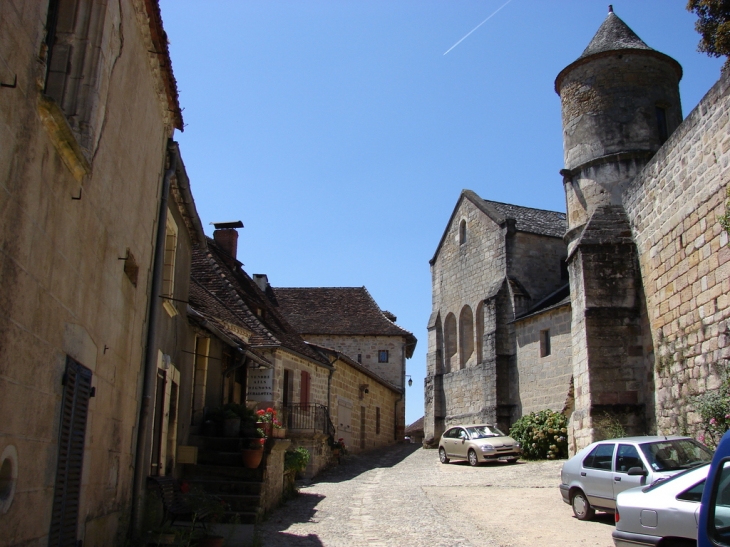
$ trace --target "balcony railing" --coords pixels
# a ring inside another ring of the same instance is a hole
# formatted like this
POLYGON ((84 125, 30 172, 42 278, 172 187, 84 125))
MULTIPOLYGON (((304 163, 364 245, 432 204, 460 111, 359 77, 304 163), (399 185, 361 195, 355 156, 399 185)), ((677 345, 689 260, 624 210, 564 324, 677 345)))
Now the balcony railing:
POLYGON ((335 432, 335 428, 330 418, 329 414, 328 407, 320 404, 305 404, 298 403, 294 404, 290 404, 283 408, 283 422, 288 430, 309 430, 323 433, 329 436, 334 436, 335 432))

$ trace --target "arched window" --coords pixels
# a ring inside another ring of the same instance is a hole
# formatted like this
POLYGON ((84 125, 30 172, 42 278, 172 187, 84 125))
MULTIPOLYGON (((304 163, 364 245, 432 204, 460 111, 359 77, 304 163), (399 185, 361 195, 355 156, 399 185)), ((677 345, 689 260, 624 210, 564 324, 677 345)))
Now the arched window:
POLYGON ((460 222, 459 227, 459 244, 462 245, 466 243, 467 237, 467 231, 466 220, 462 219, 460 222))
POLYGON ((445 347, 444 366, 444 372, 447 373, 452 371, 451 363, 452 358, 457 352, 457 336, 456 319, 453 313, 449 313, 446 318, 444 326, 444 343, 445 347))
POLYGON ((484 358, 483 355, 484 322, 484 303, 483 301, 478 304, 476 315, 476 353, 477 363, 482 363, 484 358))
POLYGON ((464 368, 474 352, 474 329, 473 314, 470 306, 466 305, 462 309, 459 320, 459 338, 460 368, 464 368))

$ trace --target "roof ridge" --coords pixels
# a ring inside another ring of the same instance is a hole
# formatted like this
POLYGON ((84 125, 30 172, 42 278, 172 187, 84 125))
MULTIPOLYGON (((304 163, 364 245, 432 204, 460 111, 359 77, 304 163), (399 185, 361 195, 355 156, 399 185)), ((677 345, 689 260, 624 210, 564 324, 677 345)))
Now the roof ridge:
POLYGON ((489 200, 479 197, 483 201, 487 203, 491 203, 509 206, 510 207, 514 207, 524 209, 530 209, 530 210, 546 212, 553 213, 561 215, 566 216, 566 213, 549 209, 545 209, 514 204, 492 200, 489 200))

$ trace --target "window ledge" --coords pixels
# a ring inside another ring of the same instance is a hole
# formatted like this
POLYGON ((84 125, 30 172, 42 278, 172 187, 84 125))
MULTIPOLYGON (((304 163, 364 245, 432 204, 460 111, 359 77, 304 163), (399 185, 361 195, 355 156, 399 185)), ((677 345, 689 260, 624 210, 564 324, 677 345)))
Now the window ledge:
POLYGON ((44 127, 63 162, 73 175, 77 182, 81 182, 84 176, 91 172, 91 165, 86 158, 61 109, 54 100, 46 96, 41 91, 38 101, 38 112, 44 127))
POLYGON ((178 312, 176 308, 173 303, 172 303, 168 300, 165 299, 163 302, 163 307, 168 314, 171 318, 177 316, 178 312))

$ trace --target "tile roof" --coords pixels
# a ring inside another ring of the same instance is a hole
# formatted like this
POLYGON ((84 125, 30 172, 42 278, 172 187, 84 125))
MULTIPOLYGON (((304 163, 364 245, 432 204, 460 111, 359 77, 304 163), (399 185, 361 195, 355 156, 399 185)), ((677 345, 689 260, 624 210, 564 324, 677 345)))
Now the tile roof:
POLYGON ((566 214, 559 212, 532 208, 486 200, 482 200, 486 205, 495 209, 499 215, 506 220, 511 219, 515 221, 515 229, 519 231, 554 237, 558 237, 562 238, 567 229, 566 214))
POLYGON ((417 341, 413 334, 390 321, 374 300, 365 287, 343 287, 319 288, 272 288, 275 301, 281 311, 298 332, 304 335, 310 334, 325 335, 353 335, 398 336, 405 337, 407 345, 407 357, 411 357, 417 341))
POLYGON ((411 424, 406 427, 404 432, 406 436, 407 435, 414 432, 423 432, 424 428, 424 417, 422 417, 417 420, 411 424))
POLYGON ((225 256, 213 239, 207 238, 207 249, 196 245, 193 249, 191 277, 190 302, 194 308, 203 310, 223 321, 241 325, 252 333, 248 343, 255 348, 272 348, 283 347, 329 367, 328 361, 319 353, 310 348, 248 275, 238 266, 235 271, 227 266, 225 256))

